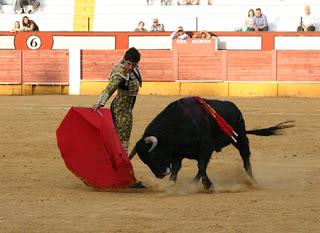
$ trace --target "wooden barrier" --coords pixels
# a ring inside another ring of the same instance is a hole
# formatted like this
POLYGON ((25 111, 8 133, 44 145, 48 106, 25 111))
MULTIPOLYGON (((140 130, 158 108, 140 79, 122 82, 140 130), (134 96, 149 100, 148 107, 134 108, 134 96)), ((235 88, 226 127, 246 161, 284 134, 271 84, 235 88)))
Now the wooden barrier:
MULTIPOLYGON (((264 47, 269 49, 255 50, 216 50, 216 42, 206 43, 191 43, 191 39, 186 41, 173 44, 173 50, 141 50, 142 60, 139 64, 144 82, 144 86, 141 91, 142 94, 167 94, 235 96, 297 96, 320 97, 319 85, 320 79, 320 51, 310 50, 290 51, 272 50, 270 44, 264 47)), ((69 77, 69 58, 67 50, 44 50, 40 45, 39 49, 24 48, 20 50, 0 50, 0 84, 1 82, 0 94, 12 95, 23 94, 44 94, 48 93, 59 94, 67 94, 69 77)), ((117 35, 116 46, 122 48, 113 50, 81 50, 81 74, 82 80, 80 88, 80 94, 98 94, 104 86, 112 67, 122 58, 128 42, 128 37, 132 34, 137 36, 142 34, 132 33, 97 33, 97 35, 106 36, 117 35), (97 89, 94 85, 98 85, 97 89)), ((271 33, 266 39, 274 46, 274 38, 278 33, 271 33)), ((266 36, 262 33, 249 33, 250 36, 266 36)), ((62 36, 66 33, 48 33, 52 36, 62 36)), ((76 36, 81 36, 83 33, 72 33, 76 36)), ((298 33, 290 33, 294 35, 301 35, 298 33)), ((311 35, 307 32, 306 37, 311 35)), ((229 35, 236 35, 234 32, 229 35)))
POLYGON ((0 50, 0 71, 1 69, 0 76, 0 83, 21 83, 21 57, 22 55, 21 51, 15 50, 11 51, 5 50, 0 50))

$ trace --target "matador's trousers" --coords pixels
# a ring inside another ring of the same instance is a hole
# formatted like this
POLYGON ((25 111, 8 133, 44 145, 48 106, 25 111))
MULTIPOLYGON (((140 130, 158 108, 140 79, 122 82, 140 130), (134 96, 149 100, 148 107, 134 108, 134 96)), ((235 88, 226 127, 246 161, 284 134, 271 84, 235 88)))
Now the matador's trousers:
POLYGON ((136 97, 137 96, 127 96, 119 94, 114 98, 114 99, 111 104, 111 109, 113 120, 114 123, 118 134, 123 145, 125 150, 128 152, 129 142, 131 131, 132 130, 133 118, 132 111, 135 103, 136 97))

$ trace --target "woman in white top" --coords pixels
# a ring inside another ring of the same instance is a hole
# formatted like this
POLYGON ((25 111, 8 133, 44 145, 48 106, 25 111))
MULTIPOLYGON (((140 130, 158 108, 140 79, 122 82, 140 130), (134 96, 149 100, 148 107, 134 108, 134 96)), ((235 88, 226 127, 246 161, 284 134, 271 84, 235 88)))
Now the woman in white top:
POLYGON ((255 13, 253 9, 251 9, 248 11, 248 15, 245 21, 244 28, 243 26, 242 31, 255 31, 253 27, 253 19, 255 15, 255 13))

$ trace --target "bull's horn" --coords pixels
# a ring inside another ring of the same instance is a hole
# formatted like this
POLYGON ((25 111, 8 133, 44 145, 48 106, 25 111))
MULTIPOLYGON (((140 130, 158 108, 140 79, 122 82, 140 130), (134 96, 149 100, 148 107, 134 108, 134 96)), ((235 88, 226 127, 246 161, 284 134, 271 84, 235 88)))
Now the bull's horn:
POLYGON ((130 161, 133 157, 134 157, 137 152, 136 150, 136 146, 135 145, 131 152, 129 156, 130 161))
POLYGON ((155 147, 156 147, 158 143, 158 139, 154 136, 149 136, 144 139, 144 140, 146 144, 152 143, 152 145, 150 149, 147 151, 149 152, 153 151, 155 147))

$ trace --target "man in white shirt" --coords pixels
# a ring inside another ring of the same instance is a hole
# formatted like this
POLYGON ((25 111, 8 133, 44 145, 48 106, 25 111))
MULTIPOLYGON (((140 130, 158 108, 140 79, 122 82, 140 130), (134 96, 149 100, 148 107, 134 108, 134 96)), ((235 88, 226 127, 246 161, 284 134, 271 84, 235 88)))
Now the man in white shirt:
POLYGON ((153 24, 151 26, 150 30, 151 32, 160 31, 165 31, 164 25, 159 23, 158 19, 156 18, 153 19, 153 24))
POLYGON ((301 21, 300 25, 297 29, 297 31, 315 31, 316 18, 312 15, 311 14, 310 7, 309 5, 305 5, 304 10, 305 14, 302 18, 301 16, 301 21))

